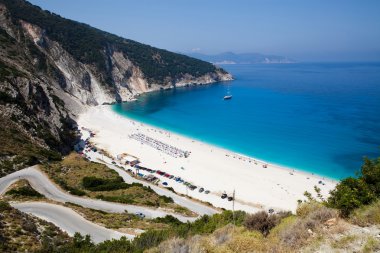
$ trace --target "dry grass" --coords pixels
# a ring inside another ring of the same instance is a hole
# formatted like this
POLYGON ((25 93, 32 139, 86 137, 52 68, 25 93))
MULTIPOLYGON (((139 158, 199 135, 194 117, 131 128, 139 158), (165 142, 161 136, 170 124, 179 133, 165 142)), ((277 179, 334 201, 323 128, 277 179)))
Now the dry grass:
POLYGON ((323 236, 322 229, 324 226, 324 224, 327 220, 338 217, 337 211, 323 206, 322 205, 318 206, 311 204, 313 208, 309 208, 304 206, 302 208, 303 212, 293 223, 287 226, 284 226, 284 229, 279 232, 279 237, 283 244, 291 248, 298 248, 315 239, 321 240, 320 236, 323 236))
POLYGON ((353 235, 346 235, 337 240, 333 242, 332 242, 331 246, 334 248, 339 249, 348 249, 349 245, 357 239, 357 236, 353 235))
POLYGON ((269 238, 264 237, 259 231, 250 231, 243 227, 234 227, 230 224, 220 229, 209 235, 201 236, 197 235, 186 239, 177 238, 173 238, 163 242, 159 246, 148 251, 150 253, 170 253, 174 252, 181 253, 197 253, 201 252, 220 253, 234 253, 238 252, 240 253, 263 252, 282 252, 280 253, 292 252, 292 250, 287 248, 280 244, 279 240, 275 237, 269 238))
POLYGON ((77 154, 76 153, 72 153, 65 157, 61 162, 51 163, 42 167, 43 170, 52 178, 56 180, 56 181, 60 179, 66 182, 70 186, 74 188, 81 188, 82 178, 91 176, 98 177, 106 179, 112 179, 117 177, 118 175, 116 172, 110 169, 106 165, 90 162, 89 162, 77 154))
POLYGON ((296 215, 299 217, 306 217, 307 215, 315 210, 320 208, 324 206, 319 202, 315 201, 310 201, 312 202, 304 202, 298 205, 296 212, 296 215))
POLYGON ((362 249, 362 252, 365 253, 379 252, 380 250, 380 242, 379 240, 372 237, 368 237, 362 249))
POLYGON ((184 239, 178 238, 172 238, 159 246, 158 248, 159 252, 172 253, 185 253, 189 252, 189 247, 186 243, 184 239))
POLYGON ((350 221, 354 224, 361 226, 379 225, 380 223, 380 200, 377 201, 367 206, 365 206, 354 211, 350 217, 350 221))

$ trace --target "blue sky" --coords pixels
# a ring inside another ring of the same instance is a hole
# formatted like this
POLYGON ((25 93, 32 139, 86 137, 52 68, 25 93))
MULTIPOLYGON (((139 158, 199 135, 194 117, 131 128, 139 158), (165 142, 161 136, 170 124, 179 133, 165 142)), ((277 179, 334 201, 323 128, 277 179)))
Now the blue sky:
POLYGON ((380 0, 234 0, 150 0, 116 1, 98 0, 94 1, 82 0, 29 0, 34 4, 68 18, 89 24, 93 26, 112 33, 157 47, 180 52, 198 51, 204 53, 218 53, 227 51, 238 52, 254 52, 279 55, 290 57, 303 61, 380 61, 380 0))

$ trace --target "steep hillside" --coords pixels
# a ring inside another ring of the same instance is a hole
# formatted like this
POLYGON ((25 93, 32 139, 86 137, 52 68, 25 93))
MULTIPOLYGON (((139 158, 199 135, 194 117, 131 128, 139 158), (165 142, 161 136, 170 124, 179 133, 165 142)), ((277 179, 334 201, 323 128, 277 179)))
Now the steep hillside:
POLYGON ((44 252, 50 252, 54 249, 57 249, 72 241, 70 237, 53 224, 45 221, 33 216, 23 213, 12 207, 6 202, 0 200, 0 252, 35 252, 44 249, 44 252))
POLYGON ((0 119, 2 123, 0 130, 0 136, 6 137, 7 145, 0 148, 0 174, 4 175, 17 168, 39 161, 57 159, 60 153, 67 153, 75 139, 75 119, 78 113, 88 106, 129 100, 142 93, 160 89, 191 84, 203 84, 232 79, 231 75, 209 63, 182 55, 159 49, 98 30, 87 25, 66 19, 35 6, 23 0, 0 0, 0 119), (29 155, 26 160, 25 153, 29 155))

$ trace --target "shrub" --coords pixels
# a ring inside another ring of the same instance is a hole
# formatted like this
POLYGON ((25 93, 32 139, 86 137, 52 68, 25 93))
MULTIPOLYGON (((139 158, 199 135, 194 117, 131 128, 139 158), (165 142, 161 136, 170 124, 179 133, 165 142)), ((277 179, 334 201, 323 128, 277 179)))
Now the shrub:
POLYGON ((226 242, 231 239, 232 236, 231 235, 235 227, 231 224, 229 224, 224 227, 217 230, 213 233, 213 238, 216 245, 220 245, 226 242))
MULTIPOLYGON (((185 223, 175 228, 175 233, 181 237, 185 237, 189 235, 200 234, 208 234, 214 232, 215 230, 233 222, 233 215, 232 211, 224 211, 224 212, 210 216, 205 215, 201 217, 195 221, 191 223, 185 223)), ((235 211, 235 225, 237 226, 241 225, 245 221, 246 213, 242 211, 235 211)))
POLYGON ((97 195, 96 198, 106 201, 122 203, 127 204, 133 204, 136 202, 131 198, 132 197, 127 195, 115 196, 111 196, 97 195))
POLYGON ((226 243, 229 249, 233 252, 239 252, 243 253, 254 252, 271 252, 270 246, 266 241, 266 240, 260 232, 254 231, 250 232, 246 231, 242 231, 239 233, 237 233, 232 236, 230 240, 226 243))
POLYGON ((184 253, 189 252, 189 246, 184 239, 176 237, 175 237, 164 242, 158 246, 159 253, 160 252, 173 252, 184 253))
POLYGON ((296 211, 297 216, 302 217, 306 217, 310 213, 316 209, 322 207, 323 204, 319 202, 315 201, 310 201, 308 202, 304 202, 299 204, 296 211))
POLYGON ((135 238, 133 242, 133 246, 138 249, 147 249, 156 246, 163 241, 169 238, 170 234, 171 233, 167 230, 150 230, 146 232, 141 234, 137 237, 135 238))
POLYGON ((309 214, 307 217, 307 219, 312 220, 319 223, 320 224, 324 223, 328 220, 333 218, 337 218, 338 214, 336 210, 324 206, 320 206, 322 207, 316 209, 310 213, 309 214))
POLYGON ((166 203, 174 203, 173 199, 171 197, 167 197, 167 196, 162 195, 158 197, 160 198, 159 199, 165 202, 166 203))
POLYGON ((11 207, 9 203, 4 201, 0 201, 0 211, 3 212, 7 210, 11 210, 11 207))
POLYGON ((183 224, 183 223, 173 216, 171 215, 167 215, 164 217, 158 217, 152 220, 153 222, 169 224, 172 225, 177 226, 181 224, 183 224))
POLYGON ((287 226, 281 231, 279 233, 280 240, 287 246, 293 248, 297 248, 302 246, 309 237, 310 235, 308 232, 309 228, 313 232, 318 231, 328 219, 335 218, 337 217, 337 211, 333 209, 328 208, 322 205, 318 207, 313 203, 304 203, 305 205, 309 204, 311 206, 317 207, 313 210, 310 208, 307 208, 312 211, 308 212, 304 217, 300 217, 296 219, 296 221, 292 224, 287 226))
POLYGON ((36 191, 32 188, 28 186, 24 186, 17 189, 12 189, 5 193, 8 195, 17 196, 37 197, 42 197, 43 195, 36 191))
POLYGON ((372 203, 375 199, 380 197, 380 157, 372 160, 365 158, 361 170, 358 174, 357 178, 350 177, 342 180, 330 194, 327 203, 330 206, 339 209, 341 214, 346 217, 355 209, 364 205, 372 203))
POLYGON ((376 197, 380 197, 380 157, 377 158, 372 160, 365 157, 364 162, 361 169, 361 177, 360 177, 368 186, 374 194, 376 197))
POLYGON ((264 211, 261 211, 254 214, 248 215, 245 220, 244 224, 247 229, 260 231, 264 236, 268 235, 271 229, 276 226, 279 222, 278 216, 274 215, 268 215, 268 213, 264 211))
POLYGON ((36 224, 29 220, 25 219, 26 220, 22 220, 22 229, 26 230, 24 231, 32 232, 36 232, 38 231, 37 228, 36 224))
POLYGON ((359 179, 350 177, 341 181, 331 193, 328 199, 328 206, 333 207, 339 209, 342 216, 346 217, 355 209, 364 205, 371 203, 375 198, 375 196, 363 179, 359 179))
POLYGON ((82 184, 85 189, 92 191, 108 191, 121 189, 125 189, 131 186, 127 184, 123 181, 122 177, 118 176, 117 178, 113 179, 106 179, 94 177, 84 177, 82 180, 82 184))
POLYGON ((83 196, 87 194, 85 192, 81 190, 76 188, 71 188, 70 186, 69 190, 71 194, 79 196, 83 196))

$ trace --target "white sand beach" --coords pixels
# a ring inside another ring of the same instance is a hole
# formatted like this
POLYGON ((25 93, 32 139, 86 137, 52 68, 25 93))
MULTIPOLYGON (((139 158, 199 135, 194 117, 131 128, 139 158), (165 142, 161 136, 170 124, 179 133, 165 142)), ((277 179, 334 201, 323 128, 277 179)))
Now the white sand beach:
POLYGON ((236 191, 235 209, 253 212, 259 209, 289 210, 294 211, 297 206, 297 200, 304 199, 303 192, 308 191, 314 194, 314 186, 317 185, 321 190, 323 196, 327 196, 328 192, 334 188, 337 182, 330 179, 278 166, 242 156, 227 150, 220 148, 138 122, 119 115, 112 111, 111 106, 99 106, 90 108, 79 116, 78 121, 79 126, 87 128, 97 134, 91 140, 97 147, 108 151, 115 158, 118 154, 125 153, 138 157, 143 166, 156 170, 160 170, 179 177, 199 187, 192 191, 182 184, 166 178, 156 175, 163 182, 167 182, 169 187, 173 187, 175 191, 211 203, 217 207, 232 209, 232 202, 220 197, 225 191, 230 197, 233 191, 236 191), (191 151, 189 157, 175 157, 154 147, 130 137, 130 135, 139 133, 184 151, 191 151), (197 190, 201 187, 210 191, 209 195, 197 190), (265 169, 264 164, 268 164, 265 169), (324 185, 318 182, 322 181, 324 185))

